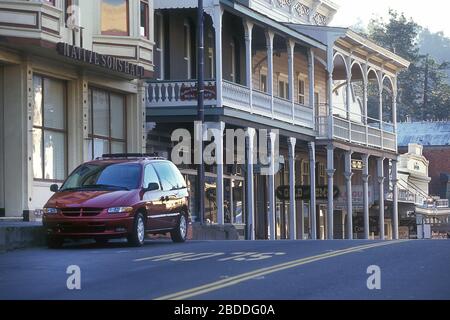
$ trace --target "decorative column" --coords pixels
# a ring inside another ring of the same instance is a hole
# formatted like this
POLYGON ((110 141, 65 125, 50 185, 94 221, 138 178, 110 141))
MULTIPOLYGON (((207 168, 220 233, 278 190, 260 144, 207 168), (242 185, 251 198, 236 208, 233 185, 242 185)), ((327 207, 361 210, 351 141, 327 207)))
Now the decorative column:
POLYGON ((335 172, 334 163, 334 146, 331 144, 327 146, 327 164, 328 186, 328 203, 327 226, 327 239, 330 240, 334 239, 334 176, 335 172))
POLYGON ((331 40, 328 44, 327 51, 327 85, 328 107, 328 137, 331 141, 334 136, 334 128, 333 105, 333 82, 334 60, 334 49, 333 51, 334 44, 331 40))
POLYGON ((248 128, 246 133, 247 161, 247 179, 246 183, 247 201, 246 205, 247 207, 247 215, 248 219, 247 223, 248 237, 249 240, 255 240, 255 210, 254 203, 255 199, 254 192, 254 175, 253 166, 257 157, 255 153, 256 150, 255 145, 255 140, 256 130, 253 128, 248 128))
POLYGON ((268 85, 267 83, 268 93, 271 97, 271 107, 272 119, 274 116, 274 101, 273 80, 273 43, 274 37, 275 35, 273 31, 268 30, 265 34, 266 38, 267 54, 268 72, 267 79, 268 85))
POLYGON ((384 183, 385 179, 384 174, 384 158, 378 158, 377 161, 379 192, 379 218, 380 240, 384 240, 385 238, 385 231, 384 224, 385 220, 384 205, 384 183))
POLYGON ((244 24, 245 37, 246 51, 246 84, 250 91, 249 100, 249 104, 252 114, 253 112, 253 85, 252 76, 253 72, 252 70, 253 66, 252 55, 252 37, 253 23, 247 20, 244 20, 243 24, 244 24))
POLYGON ((363 164, 363 177, 362 175, 363 183, 363 199, 364 215, 363 213, 364 219, 364 238, 365 240, 369 240, 370 233, 369 212, 369 177, 370 179, 369 172, 369 155, 364 155, 362 156, 363 164))
POLYGON ((288 63, 289 91, 289 100, 291 101, 292 117, 292 121, 294 125, 295 123, 295 108, 294 106, 295 100, 294 87, 295 89, 294 82, 295 84, 294 77, 294 61, 295 45, 295 41, 294 41, 290 39, 287 42, 288 63))
POLYGON ((270 161, 270 165, 268 179, 269 183, 268 184, 269 191, 268 189, 269 208, 268 213, 269 235, 269 240, 275 240, 275 212, 276 208, 275 197, 275 161, 279 161, 275 157, 275 150, 276 144, 277 134, 273 132, 269 132, 269 139, 270 153, 269 157, 270 161))
POLYGON ((313 111, 313 116, 314 122, 318 114, 316 114, 315 105, 315 56, 314 52, 312 48, 309 48, 307 52, 308 58, 308 70, 309 92, 309 105, 310 107, 313 111))
MULTIPOLYGON (((349 121, 350 119, 351 106, 352 96, 351 84, 352 74, 351 65, 352 61, 351 57, 347 57, 346 60, 348 67, 347 65, 347 70, 346 89, 346 116, 349 121)), ((351 139, 351 135, 350 133, 350 137, 351 139)))
POLYGON ((223 81, 222 72, 222 28, 223 8, 219 5, 215 5, 212 17, 213 17, 213 25, 215 29, 215 59, 216 63, 215 67, 216 81, 216 93, 217 107, 222 107, 222 83, 223 81))
POLYGON ((345 174, 344 172, 346 182, 347 202, 347 226, 346 224, 347 232, 347 239, 353 240, 353 220, 352 187, 352 177, 353 175, 351 162, 353 151, 349 151, 345 153, 345 174))
POLYGON ((381 72, 379 72, 379 104, 380 132, 381 141, 380 142, 380 146, 383 150, 384 146, 384 137, 383 118, 383 73, 381 72))
POLYGON ((367 147, 369 145, 368 132, 368 81, 369 83, 368 74, 368 61, 366 61, 366 65, 365 63, 363 67, 364 72, 363 79, 363 103, 364 113, 365 133, 365 141, 367 147))
POLYGON ((289 195, 290 202, 289 211, 290 215, 289 228, 290 232, 289 233, 291 240, 297 240, 297 230, 296 207, 296 171, 295 173, 296 155, 295 151, 296 145, 296 138, 288 138, 289 156, 289 195))
POLYGON ((315 142, 308 143, 310 166, 310 187, 311 191, 310 210, 310 217, 311 239, 313 240, 317 240, 317 233, 316 210, 316 165, 315 146, 315 142))
POLYGON ((393 212, 392 210, 393 218, 393 239, 398 241, 399 237, 399 223, 398 202, 398 173, 397 171, 398 167, 398 163, 397 159, 396 159, 392 161, 392 175, 393 197, 393 212))

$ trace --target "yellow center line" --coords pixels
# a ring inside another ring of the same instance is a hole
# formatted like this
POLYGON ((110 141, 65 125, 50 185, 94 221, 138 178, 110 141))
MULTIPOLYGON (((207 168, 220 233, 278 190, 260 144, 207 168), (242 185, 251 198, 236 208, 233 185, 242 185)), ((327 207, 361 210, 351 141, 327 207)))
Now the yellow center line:
POLYGON ((404 242, 408 240, 401 241, 384 242, 359 246, 340 250, 332 252, 321 254, 279 264, 272 266, 259 269, 207 284, 190 289, 167 295, 156 298, 155 300, 183 300, 221 289, 238 284, 242 282, 273 273, 278 272, 314 262, 331 258, 357 252, 362 250, 375 248, 404 242))

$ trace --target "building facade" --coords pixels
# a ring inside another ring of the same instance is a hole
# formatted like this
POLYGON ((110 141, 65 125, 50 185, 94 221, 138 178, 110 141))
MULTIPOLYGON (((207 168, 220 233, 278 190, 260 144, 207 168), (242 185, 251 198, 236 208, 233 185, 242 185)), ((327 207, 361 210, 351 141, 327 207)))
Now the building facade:
POLYGON ((143 79, 153 77, 153 0, 105 0, 95 1, 73 0, 44 0, 40 1, 2 0, 0 5, 0 215, 9 217, 30 216, 41 209, 51 195, 49 186, 54 183, 61 183, 73 169, 83 162, 109 152, 141 152, 145 150, 145 83, 143 79))
MULTIPOLYGON (((231 223, 236 225, 247 239, 343 239, 398 238, 397 134, 396 119, 397 74, 410 65, 407 61, 367 40, 349 29, 328 27, 337 9, 333 2, 310 0, 299 1, 263 0, 243 1, 205 0, 205 71, 206 75, 205 104, 206 130, 213 130, 216 159, 222 159, 231 152, 223 138, 227 129, 240 130, 246 133, 244 163, 207 165, 205 201, 207 221, 220 224, 231 223), (275 175, 260 174, 266 169, 260 158, 254 160, 255 140, 259 142, 267 137, 270 168, 280 167, 275 175), (391 189, 393 196, 390 202, 384 200, 391 189), (279 139, 279 155, 274 147, 279 139), (277 128, 279 135, 270 130, 277 128)), ((155 0, 155 81, 149 81, 147 95, 147 150, 170 157, 177 138, 171 134, 181 128, 194 135, 197 115, 196 84, 196 1, 155 0)), ((186 164, 182 169, 191 187, 193 221, 199 220, 195 204, 196 169, 194 165, 186 164)))

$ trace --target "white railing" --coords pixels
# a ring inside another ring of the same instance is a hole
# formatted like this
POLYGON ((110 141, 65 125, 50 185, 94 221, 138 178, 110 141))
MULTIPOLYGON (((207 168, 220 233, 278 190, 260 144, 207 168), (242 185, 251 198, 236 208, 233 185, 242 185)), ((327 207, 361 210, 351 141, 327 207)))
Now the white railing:
POLYGON ((299 104, 295 103, 294 106, 294 118, 295 124, 297 124, 310 128, 314 128, 314 122, 312 109, 306 106, 299 104))
POLYGON ((271 96, 263 92, 262 92, 255 90, 253 92, 253 113, 268 117, 272 117, 271 102, 271 96))
POLYGON ((250 91, 248 87, 244 86, 224 80, 223 83, 223 92, 222 90, 223 97, 223 101, 224 105, 241 110, 244 110, 251 113, 250 100, 250 91))
MULTIPOLYGON (((367 119, 371 122, 366 125, 361 122, 353 120, 355 117, 352 118, 350 113, 350 119, 344 118, 343 115, 335 115, 333 117, 334 138, 345 141, 371 147, 393 151, 397 151, 396 138, 393 124, 387 123, 374 122, 374 119, 367 119), (381 126, 383 130, 380 129, 381 126)), ((328 138, 328 116, 320 116, 316 118, 316 130, 319 138, 328 138)))
MULTIPOLYGON (((399 188, 398 191, 398 201, 400 202, 407 203, 416 204, 417 202, 416 194, 408 190, 399 188)), ((385 194, 385 200, 389 201, 393 201, 393 193, 391 192, 389 192, 385 194)))
MULTIPOLYGON (((185 81, 153 81, 148 83, 147 102, 149 107, 171 107, 188 106, 192 107, 196 106, 197 96, 197 84, 196 80, 189 80, 185 81)), ((215 104, 216 94, 215 81, 211 80, 205 81, 205 105, 211 105, 215 104)))
POLYGON ((282 120, 286 122, 294 123, 293 112, 293 105, 292 101, 286 100, 278 97, 274 97, 274 118, 282 120))
MULTIPOLYGON (((222 91, 222 100, 224 106, 247 112, 296 125, 313 129, 314 125, 312 109, 302 105, 292 103, 291 101, 277 97, 273 97, 273 104, 271 95, 257 90, 253 90, 252 100, 253 106, 250 105, 250 89, 245 86, 228 81, 223 80, 222 91)), ((196 80, 189 80, 187 81, 152 81, 148 83, 147 100, 147 104, 150 108, 155 107, 195 107, 197 100, 197 84, 196 80)), ((205 88, 205 105, 216 105, 216 82, 212 81, 206 81, 205 88)))

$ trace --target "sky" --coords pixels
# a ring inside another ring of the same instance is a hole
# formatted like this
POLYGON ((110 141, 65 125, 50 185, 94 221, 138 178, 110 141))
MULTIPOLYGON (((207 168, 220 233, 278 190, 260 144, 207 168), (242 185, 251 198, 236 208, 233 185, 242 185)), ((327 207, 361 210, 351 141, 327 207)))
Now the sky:
POLYGON ((412 0, 331 0, 341 7, 331 23, 332 26, 339 26, 348 27, 358 23, 360 20, 365 26, 369 22, 371 18, 379 16, 385 18, 388 14, 388 9, 391 8, 400 12, 404 12, 407 18, 412 17, 418 24, 428 28, 433 32, 443 31, 447 37, 450 37, 450 25, 449 21, 450 1, 446 0, 428 0, 424 1, 412 0))

